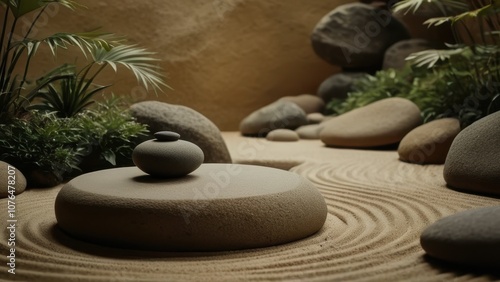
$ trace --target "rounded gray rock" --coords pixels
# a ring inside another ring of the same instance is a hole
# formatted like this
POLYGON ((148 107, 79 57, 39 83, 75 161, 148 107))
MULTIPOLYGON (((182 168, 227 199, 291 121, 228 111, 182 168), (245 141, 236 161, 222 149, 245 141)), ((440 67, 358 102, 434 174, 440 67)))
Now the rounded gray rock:
POLYGON ((402 40, 394 44, 387 49, 385 53, 384 58, 382 69, 387 69, 391 68, 396 69, 400 69, 404 68, 405 64, 407 63, 406 59, 410 54, 421 51, 434 48, 436 44, 432 44, 430 41, 423 39, 410 39, 406 40, 402 40))
POLYGON ((232 163, 231 157, 225 142, 217 126, 206 117, 190 108, 184 106, 176 105, 155 101, 146 101, 133 104, 130 108, 131 114, 136 118, 137 122, 147 125, 152 137, 154 132, 165 131, 172 131, 180 134, 182 140, 188 141, 197 145, 201 148, 204 154, 204 161, 212 163, 232 163))
POLYGON ((137 145, 133 152, 132 157, 133 161, 138 168, 147 173, 156 177, 165 178, 182 177, 196 170, 203 162, 204 158, 203 152, 196 144, 182 140, 172 141, 150 140, 137 145))
POLYGON ((398 152, 400 160, 411 163, 424 164, 442 164, 445 162, 447 154, 454 139, 461 130, 459 119, 453 118, 444 118, 442 119, 435 120, 417 127, 408 133, 401 141, 398 148, 398 152))
POLYGON ((308 94, 301 94, 303 95, 293 96, 286 96, 281 98, 280 100, 293 102, 294 103, 298 105, 306 114, 318 112, 322 112, 325 106, 325 105, 324 101, 320 98, 314 95, 308 94))
POLYGON ((359 72, 342 72, 331 76, 324 80, 320 85, 317 91, 317 95, 322 98, 325 103, 330 102, 333 98, 342 99, 347 98, 349 92, 353 91, 353 83, 358 79, 368 74, 367 73, 359 72))
POLYGON ((17 195, 23 192, 26 188, 27 184, 27 180, 21 171, 7 163, 0 160, 0 198, 6 198, 12 195, 17 195))
POLYGON ((487 267, 498 269, 500 268, 500 206, 493 206, 464 211, 441 219, 431 225, 422 233, 420 241, 422 247, 428 255, 448 262, 472 266, 487 267))
POLYGON ((311 36, 313 48, 317 55, 331 64, 340 66, 347 69, 377 69, 381 67, 386 49, 398 41, 410 38, 409 33, 403 24, 386 10, 362 3, 351 3, 338 6, 333 10, 321 19, 314 29, 311 36))
POLYGON ((295 129, 302 125, 308 124, 307 118, 305 112, 296 104, 289 101, 279 100, 256 111, 255 111, 240 122, 240 130, 243 135, 264 137, 271 131, 277 129, 295 129))
POLYGON ((310 125, 305 125, 300 127, 295 130, 301 139, 308 139, 313 140, 320 139, 320 133, 323 128, 324 124, 312 124, 310 125))
POLYGON ((288 129, 277 129, 268 133, 266 137, 267 140, 271 141, 275 141, 290 142, 297 141, 299 140, 299 136, 295 131, 288 129))
POLYGON ((327 216, 327 208, 324 198, 312 183, 298 174, 282 170, 259 166, 228 164, 202 164, 199 169, 184 178, 162 179, 152 178, 135 167, 119 168, 99 171, 82 175, 71 180, 60 190, 55 202, 55 214, 59 227, 74 237, 95 243, 130 249, 140 249, 160 251, 221 251, 272 246, 302 239, 315 233, 322 228, 327 216))
POLYGON ((418 126, 422 124, 422 120, 420 111, 417 105, 407 99, 394 97, 395 98, 388 98, 374 102, 366 106, 359 108, 353 110, 322 123, 324 126, 320 133, 320 139, 328 146, 359 148, 375 147, 393 144, 398 142, 409 132, 418 126))
POLYGON ((457 135, 452 143, 445 162, 443 175, 445 180, 448 185, 456 189, 476 193, 488 193, 500 195, 500 152, 498 144, 500 144, 500 112, 495 112, 475 122, 464 129, 457 135))

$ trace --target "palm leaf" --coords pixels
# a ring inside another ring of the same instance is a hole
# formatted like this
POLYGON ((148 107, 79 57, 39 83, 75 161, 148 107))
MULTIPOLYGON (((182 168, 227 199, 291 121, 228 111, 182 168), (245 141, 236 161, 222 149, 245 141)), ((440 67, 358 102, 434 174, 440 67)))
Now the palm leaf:
POLYGON ((134 45, 122 45, 120 46, 116 46, 109 50, 102 48, 94 48, 92 55, 95 62, 100 64, 105 63, 111 66, 116 73, 117 69, 117 65, 121 65, 131 70, 140 84, 142 84, 148 91, 148 87, 152 87, 154 91, 161 90, 162 85, 168 87, 163 80, 163 76, 160 72, 160 67, 152 63, 160 60, 150 57, 156 53, 138 47, 134 45))
POLYGON ((57 33, 50 36, 42 40, 47 43, 54 57, 58 48, 66 49, 70 46, 77 46, 83 53, 87 58, 87 53, 92 53, 94 49, 99 48, 106 50, 111 50, 112 48, 120 43, 121 39, 117 37, 110 33, 99 32, 93 31, 95 32, 77 33, 57 33))
POLYGON ((47 5, 51 3, 56 3, 64 6, 73 10, 77 7, 82 6, 75 1, 71 0, 0 0, 3 4, 8 6, 12 13, 15 18, 18 18, 28 13, 38 9, 47 5))
POLYGON ((411 61, 412 64, 418 67, 425 67, 430 68, 434 67, 437 63, 441 61, 445 61, 449 59, 453 56, 461 54, 469 48, 464 47, 462 48, 451 49, 439 50, 431 49, 413 53, 406 58, 406 60, 411 61))
POLYGON ((393 7, 393 12, 399 12, 403 11, 405 15, 410 12, 415 13, 420 8, 423 3, 431 3, 435 5, 445 15, 449 13, 458 12, 463 12, 468 10, 468 3, 464 0, 403 0, 396 3, 393 7))

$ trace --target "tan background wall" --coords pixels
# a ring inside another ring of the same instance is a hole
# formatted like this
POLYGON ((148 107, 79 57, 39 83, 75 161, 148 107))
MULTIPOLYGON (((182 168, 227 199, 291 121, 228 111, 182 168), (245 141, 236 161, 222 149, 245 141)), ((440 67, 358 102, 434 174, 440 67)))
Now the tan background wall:
MULTIPOLYGON (((241 119, 254 110, 283 96, 314 92, 321 81, 339 70, 316 57, 310 46, 309 35, 320 18, 337 6, 352 1, 296 0, 247 0, 153 0, 143 1, 121 0, 108 1, 80 0, 87 8, 72 12, 64 8, 51 12, 47 20, 41 21, 38 27, 41 35, 53 32, 68 31, 76 32, 87 31, 100 27, 104 30, 127 36, 129 40, 156 52, 168 77, 167 82, 173 89, 157 96, 152 93, 148 94, 122 69, 117 76, 110 72, 105 75, 111 79, 100 82, 115 81, 112 91, 117 94, 131 96, 136 100, 154 99, 188 106, 204 114, 223 130, 236 130, 241 119)), ((46 71, 53 60, 48 55, 38 68, 46 71)), ((58 61, 62 62, 73 57, 60 54, 58 61)), ((78 61, 83 61, 83 57, 79 55, 78 61)))
MULTIPOLYGON (((240 121, 251 112, 283 96, 315 93, 318 86, 326 77, 339 71, 339 68, 329 65, 318 58, 312 50, 309 37, 313 28, 322 17, 337 6, 352 1, 346 0, 327 1, 323 0, 175 0, 149 0, 145 1, 117 0, 110 1, 78 0, 88 8, 73 12, 64 8, 48 10, 48 15, 42 18, 34 31, 37 36, 64 31, 78 32, 99 29, 127 36, 129 40, 156 52, 167 75, 167 83, 175 90, 169 90, 156 96, 137 86, 136 80, 123 69, 116 75, 111 72, 106 73, 99 82, 104 83, 115 82, 112 91, 116 94, 132 97, 134 101, 153 99, 188 106, 202 113, 214 122, 222 130, 236 130, 240 121)), ((39 62, 32 70, 47 71, 54 63, 52 57, 42 51, 39 62)), ((61 52, 57 62, 74 62, 76 56, 61 52)), ((85 61, 80 53, 76 62, 85 61)))

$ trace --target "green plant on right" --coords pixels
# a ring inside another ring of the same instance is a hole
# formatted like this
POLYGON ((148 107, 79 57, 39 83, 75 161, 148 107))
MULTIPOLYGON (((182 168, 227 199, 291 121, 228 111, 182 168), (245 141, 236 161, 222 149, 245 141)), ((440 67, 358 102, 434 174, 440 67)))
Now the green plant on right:
MULTIPOLYGON (((430 0, 427 2, 442 6, 448 3, 453 2, 455 8, 454 13, 440 17, 428 19, 425 23, 430 27, 449 23, 457 44, 448 45, 449 49, 441 50, 427 50, 415 53, 407 58, 413 66, 426 68, 431 72, 439 72, 446 83, 446 89, 442 89, 443 95, 451 91, 455 99, 451 99, 453 103, 448 104, 445 114, 454 115, 460 119, 463 127, 468 125, 479 119, 500 109, 499 97, 500 91, 500 19, 499 15, 500 9, 500 1, 496 0, 485 1, 447 0, 430 0)), ((414 11, 419 8, 422 0, 402 0, 395 5, 395 11, 414 11)))
POLYGON ((500 40, 498 28, 500 24, 498 14, 500 10, 500 1, 496 0, 485 4, 476 1, 468 2, 460 0, 403 0, 395 4, 394 11, 416 11, 424 2, 434 4, 445 14, 455 14, 451 16, 429 19, 426 23, 432 26, 450 23, 456 40, 459 44, 448 44, 448 49, 438 50, 426 50, 412 54, 407 58, 408 63, 403 70, 382 70, 372 76, 368 75, 356 81, 353 86, 353 90, 344 101, 334 100, 327 104, 328 113, 335 114, 341 114, 384 98, 393 97, 403 97, 411 100, 420 107, 425 122, 444 117, 459 117, 463 128, 490 113, 500 110, 500 40), (478 37, 471 31, 474 27, 480 31, 478 37))

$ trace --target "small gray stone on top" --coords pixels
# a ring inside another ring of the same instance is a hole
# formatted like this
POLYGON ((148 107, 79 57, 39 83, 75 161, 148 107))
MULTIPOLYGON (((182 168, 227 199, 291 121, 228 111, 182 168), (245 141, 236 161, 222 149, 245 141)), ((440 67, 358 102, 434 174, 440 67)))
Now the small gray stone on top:
POLYGON ((182 139, 193 143, 199 146, 203 151, 205 158, 205 162, 214 163, 231 163, 232 161, 226 144, 217 126, 207 118, 201 114, 185 106, 176 105, 155 101, 146 101, 134 104, 130 108, 131 114, 136 118, 138 123, 147 124, 152 137, 154 132, 165 131, 171 131, 179 133, 182 139))

